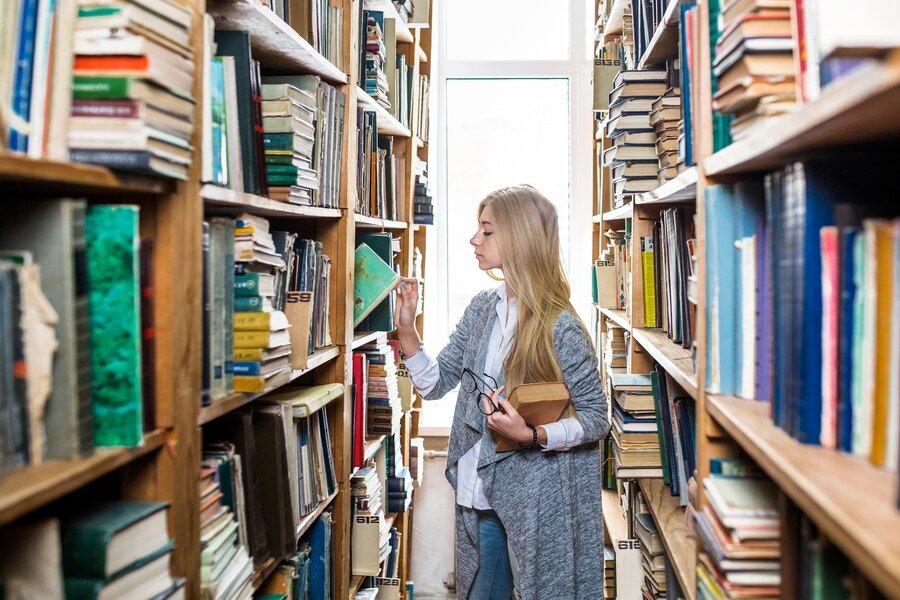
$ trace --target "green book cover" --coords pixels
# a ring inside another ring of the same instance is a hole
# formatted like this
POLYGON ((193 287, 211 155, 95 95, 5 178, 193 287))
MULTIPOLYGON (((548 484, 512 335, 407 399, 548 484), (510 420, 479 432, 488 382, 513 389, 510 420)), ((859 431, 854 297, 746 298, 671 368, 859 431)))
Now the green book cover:
POLYGON ((265 133, 263 138, 265 150, 292 150, 294 145, 294 133, 265 133))
MULTIPOLYGON (((109 573, 106 562, 108 544, 115 534, 166 508, 169 504, 162 502, 117 501, 102 504, 74 518, 62 520, 61 537, 63 568, 66 577, 77 577, 104 581, 118 573, 109 573)), ((152 559, 156 552, 147 557, 152 559)))
POLYGON ((94 434, 95 446, 135 446, 142 443, 142 393, 140 293, 140 254, 139 207, 127 205, 94 205, 89 208, 86 219, 87 265, 90 317, 94 434))
POLYGON ((277 175, 267 174, 266 180, 270 186, 288 186, 297 184, 297 179, 296 175, 277 175))
POLYGON ((108 99, 131 98, 131 86, 133 78, 128 77, 74 76, 72 86, 74 99, 108 99))
POLYGON ((261 277, 259 273, 251 273, 247 274, 235 275, 234 286, 235 296, 239 297, 258 296, 261 277))
POLYGON ((267 164, 266 169, 267 175, 291 175, 296 176, 298 171, 297 167, 292 164, 267 164))
POLYGON ((292 154, 273 154, 265 153, 265 162, 267 166, 276 165, 288 165, 293 166, 293 162, 294 158, 292 154))
POLYGON ((234 300, 234 311, 239 312, 258 312, 262 311, 263 303, 263 296, 254 295, 252 296, 236 296, 234 300))
POLYGON ((366 244, 360 244, 355 251, 354 282, 354 326, 358 325, 393 289, 400 280, 400 276, 366 244))
MULTIPOLYGON (((671 485, 671 474, 665 435, 663 427, 661 403, 659 381, 659 375, 657 371, 653 369, 650 373, 652 388, 652 393, 654 401, 655 414, 659 444, 660 450, 664 484, 671 485)), ((664 425, 670 427, 669 422, 664 425)))

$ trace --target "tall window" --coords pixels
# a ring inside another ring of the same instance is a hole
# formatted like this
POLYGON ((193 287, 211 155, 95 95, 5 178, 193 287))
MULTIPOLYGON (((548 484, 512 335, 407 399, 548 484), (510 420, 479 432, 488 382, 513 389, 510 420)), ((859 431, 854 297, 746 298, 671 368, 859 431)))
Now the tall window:
MULTIPOLYGON (((555 204, 559 213, 561 241, 577 308, 586 316, 590 289, 585 283, 590 259, 591 175, 590 109, 591 44, 585 22, 592 23, 592 2, 569 0, 444 0, 439 3, 436 76, 432 89, 437 91, 436 156, 432 156, 440 207, 427 256, 425 293, 427 310, 425 338, 432 353, 442 348, 470 300, 478 291, 500 285, 478 269, 469 240, 477 229, 476 209, 486 194, 498 188, 523 183, 533 185, 555 204)), ((420 425, 425 433, 449 429, 456 393, 451 393, 442 401, 426 402, 420 425)))

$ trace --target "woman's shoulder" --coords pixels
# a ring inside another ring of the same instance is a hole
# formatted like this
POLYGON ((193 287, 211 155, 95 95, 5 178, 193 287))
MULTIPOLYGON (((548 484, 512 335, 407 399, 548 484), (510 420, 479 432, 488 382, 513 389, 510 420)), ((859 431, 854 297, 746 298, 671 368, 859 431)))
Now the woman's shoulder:
POLYGON ((579 342, 591 344, 590 335, 584 325, 580 317, 570 309, 563 309, 557 316, 554 327, 554 338, 557 346, 571 346, 579 342))

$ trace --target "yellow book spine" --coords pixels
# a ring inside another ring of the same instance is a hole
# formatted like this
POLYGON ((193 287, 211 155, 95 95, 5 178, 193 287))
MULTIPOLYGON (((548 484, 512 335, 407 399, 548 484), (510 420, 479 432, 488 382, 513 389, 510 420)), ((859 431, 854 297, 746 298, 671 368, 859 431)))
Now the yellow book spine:
POLYGON ((884 466, 887 459, 888 412, 889 414, 888 398, 890 391, 891 326, 893 295, 897 291, 893 289, 893 233, 891 223, 884 221, 878 221, 873 229, 875 237, 876 274, 875 279, 877 288, 876 303, 876 334, 874 402, 872 417, 872 449, 871 460, 875 465, 884 466))
POLYGON ((233 388, 235 392, 254 393, 264 392, 266 383, 265 378, 261 376, 234 376, 233 381, 233 388))
POLYGON ((233 360, 238 361, 262 361, 262 348, 257 347, 255 348, 235 348, 233 352, 233 360))
POLYGON ((656 306, 656 290, 654 252, 652 237, 644 235, 641 239, 641 252, 643 288, 644 327, 657 327, 656 306))
POLYGON ((269 331, 271 323, 270 317, 270 313, 266 312, 234 312, 234 327, 235 331, 269 331))
POLYGON ((262 348, 267 347, 269 340, 269 331, 235 331, 234 338, 234 348, 262 348))

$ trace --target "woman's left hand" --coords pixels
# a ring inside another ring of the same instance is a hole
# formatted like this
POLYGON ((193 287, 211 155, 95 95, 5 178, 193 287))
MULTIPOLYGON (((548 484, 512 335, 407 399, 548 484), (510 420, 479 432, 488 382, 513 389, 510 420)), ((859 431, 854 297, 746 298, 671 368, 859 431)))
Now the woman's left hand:
MULTIPOLYGON (((490 429, 518 442, 525 443, 531 443, 533 435, 531 429, 526 426, 524 419, 506 399, 500 396, 506 386, 502 386, 489 394, 492 403, 501 409, 486 417, 490 429)), ((486 398, 482 397, 481 400, 486 413, 491 410, 486 398)))

